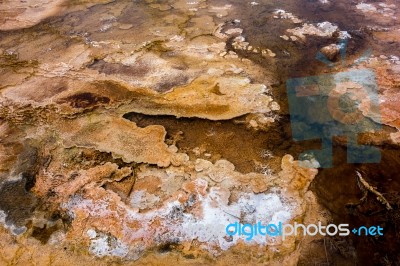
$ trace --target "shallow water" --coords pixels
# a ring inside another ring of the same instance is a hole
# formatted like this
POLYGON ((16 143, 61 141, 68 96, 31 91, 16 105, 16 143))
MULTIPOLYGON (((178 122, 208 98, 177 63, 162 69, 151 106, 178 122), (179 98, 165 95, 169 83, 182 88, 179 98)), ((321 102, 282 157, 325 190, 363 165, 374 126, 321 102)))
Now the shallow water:
MULTIPOLYGON (((380 21, 358 14, 351 13, 348 1, 332 1, 328 6, 317 1, 261 1, 255 6, 243 1, 212 0, 206 4, 220 6, 231 4, 234 8, 225 16, 215 19, 215 24, 239 19, 247 41, 254 47, 274 50, 276 58, 265 58, 250 51, 236 50, 238 55, 257 64, 261 68, 252 82, 271 84, 273 99, 281 105, 280 120, 263 130, 250 129, 244 125, 245 116, 223 121, 213 121, 196 118, 176 118, 172 116, 154 116, 128 112, 124 117, 142 127, 150 125, 161 125, 165 127, 169 144, 176 144, 180 152, 186 152, 190 157, 209 159, 214 162, 222 158, 230 160, 241 173, 260 172, 266 165, 278 173, 280 166, 280 158, 286 154, 292 154, 296 159, 302 151, 317 148, 321 141, 296 142, 292 140, 285 81, 289 78, 310 76, 339 71, 329 68, 314 58, 320 47, 336 42, 336 38, 324 38, 308 36, 305 43, 288 42, 279 37, 287 28, 293 28, 293 24, 273 17, 273 10, 283 9, 311 23, 329 21, 338 25, 341 30, 349 32, 352 36, 347 49, 347 58, 351 62, 369 48, 376 54, 391 54, 400 52, 400 42, 374 38, 367 26, 393 27, 397 25, 395 20, 387 19, 380 21)), ((34 61, 52 57, 53 53, 58 54, 64 49, 68 49, 82 43, 94 45, 111 40, 108 49, 137 51, 144 48, 174 62, 174 70, 184 72, 192 68, 188 60, 175 55, 175 50, 163 50, 158 41, 166 36, 179 35, 193 24, 187 20, 190 12, 184 9, 154 8, 147 3, 138 1, 128 1, 96 5, 84 10, 79 10, 60 17, 49 18, 33 28, 0 33, 2 50, 19 48, 18 60, 2 57, 2 72, 14 72, 30 68, 34 61), (172 25, 179 24, 178 28, 162 24, 168 16, 172 25), (158 29, 158 37, 148 32, 149 27, 158 29), (30 49, 24 49, 31 40, 37 44, 30 49), (137 36, 137 42, 131 40, 133 34, 137 36), (119 26, 111 26, 117 22, 119 26)), ((329 256, 329 265, 359 264, 363 265, 382 264, 385 258, 397 265, 400 261, 397 253, 400 249, 399 234, 400 216, 397 211, 400 205, 400 181, 398 173, 400 166, 400 153, 398 146, 381 143, 382 161, 378 164, 346 164, 346 142, 338 138, 334 142, 334 167, 330 169, 321 169, 311 186, 321 204, 331 212, 334 223, 348 223, 353 226, 382 224, 385 229, 385 236, 378 239, 350 236, 344 241, 355 248, 355 258, 346 258, 341 250, 332 250, 329 256), (357 202, 363 195, 356 182, 355 171, 361 171, 374 186, 392 202, 395 211, 387 211, 371 197, 357 210, 349 208, 348 204, 357 202)), ((125 66, 111 60, 106 61, 100 49, 98 54, 86 63, 87 71, 96 70, 103 74, 127 77, 141 81, 151 74, 152 68, 145 61, 133 66, 125 66)), ((172 80, 162 80, 153 87, 155 91, 163 93, 176 86, 187 84, 192 79, 190 75, 178 75, 172 80)), ((188 36, 202 35, 202 27, 189 30, 188 36)), ((316 263, 303 256, 300 265, 312 265, 316 263)), ((227 48, 233 51, 232 40, 227 40, 227 48)), ((29 202, 28 209, 32 200, 29 196, 23 195, 29 202)), ((36 232, 34 237, 40 238, 40 233, 36 232)), ((9 84, 1 84, 3 88, 9 84)))

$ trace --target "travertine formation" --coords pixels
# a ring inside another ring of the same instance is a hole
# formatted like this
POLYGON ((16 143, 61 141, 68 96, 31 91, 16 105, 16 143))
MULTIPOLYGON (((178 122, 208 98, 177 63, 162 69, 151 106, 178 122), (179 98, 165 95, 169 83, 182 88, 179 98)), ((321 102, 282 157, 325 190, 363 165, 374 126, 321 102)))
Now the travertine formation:
POLYGON ((0 12, 1 16, 0 25, 0 30, 10 30, 23 28, 27 28, 37 24, 42 20, 53 15, 56 15, 60 10, 64 0, 59 0, 39 1, 35 0, 21 1, 19 2, 7 0, 1 2, 0 12))
MULTIPOLYGON (((167 130, 160 125, 141 126, 123 117, 129 113, 151 116, 169 115, 176 117, 208 119, 212 121, 238 119, 249 125, 249 138, 255 130, 263 130, 274 124, 281 106, 272 98, 271 85, 256 78, 264 75, 262 67, 241 56, 240 51, 258 54, 271 65, 277 55, 271 48, 254 46, 246 40, 246 31, 241 27, 240 20, 225 21, 230 12, 238 12, 233 5, 212 5, 205 1, 107 1, 49 1, 45 3, 36 1, 15 2, 3 1, 0 11, 0 110, 0 192, 3 198, 0 202, 1 240, 0 264, 15 265, 93 265, 108 265, 115 263, 151 265, 163 260, 165 265, 193 263, 197 265, 215 263, 221 265, 236 263, 279 265, 296 265, 303 249, 311 242, 310 238, 300 235, 283 238, 256 237, 248 242, 244 236, 228 236, 224 229, 229 223, 328 222, 329 216, 318 204, 309 186, 318 171, 301 165, 316 165, 309 161, 298 162, 290 155, 283 156, 278 167, 263 165, 263 173, 240 173, 234 164, 224 158, 216 160, 196 158, 179 149, 179 143, 166 142, 167 130)), ((398 86, 398 75, 386 74, 379 81, 383 88, 382 113, 384 123, 399 129, 396 96, 389 88, 398 86)), ((317 24, 306 24, 287 31, 293 41, 306 41, 305 35, 346 38, 336 25, 324 22, 317 24)), ((302 20, 280 9, 271 15, 300 25, 302 20)), ((386 68, 375 68, 383 73, 399 72, 398 64, 392 63, 386 68)), ((397 142, 400 137, 395 133, 392 138, 397 142)))

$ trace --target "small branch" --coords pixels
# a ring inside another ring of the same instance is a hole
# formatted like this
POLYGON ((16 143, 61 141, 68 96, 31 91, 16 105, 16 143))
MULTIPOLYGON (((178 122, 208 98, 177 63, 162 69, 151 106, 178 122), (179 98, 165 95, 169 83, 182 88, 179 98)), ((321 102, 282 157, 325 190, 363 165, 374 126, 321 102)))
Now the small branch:
POLYGON ((358 171, 356 171, 358 178, 358 180, 363 187, 368 191, 372 193, 377 196, 377 200, 383 204, 385 205, 387 210, 392 210, 392 208, 391 206, 384 196, 373 187, 367 183, 368 182, 364 180, 361 175, 358 171))
POLYGON ((363 196, 360 200, 361 203, 365 202, 365 200, 366 200, 368 195, 368 191, 365 191, 363 196))

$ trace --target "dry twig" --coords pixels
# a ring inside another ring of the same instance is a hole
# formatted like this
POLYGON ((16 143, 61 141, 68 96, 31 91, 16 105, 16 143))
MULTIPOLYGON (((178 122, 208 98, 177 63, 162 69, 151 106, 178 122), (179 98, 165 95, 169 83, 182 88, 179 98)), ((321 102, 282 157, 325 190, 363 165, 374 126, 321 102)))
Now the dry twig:
POLYGON ((378 201, 385 205, 387 210, 392 210, 392 208, 391 206, 384 196, 373 187, 372 186, 368 184, 368 182, 364 180, 360 173, 357 171, 356 171, 358 178, 359 183, 363 188, 369 192, 374 193, 372 194, 376 195, 378 201))

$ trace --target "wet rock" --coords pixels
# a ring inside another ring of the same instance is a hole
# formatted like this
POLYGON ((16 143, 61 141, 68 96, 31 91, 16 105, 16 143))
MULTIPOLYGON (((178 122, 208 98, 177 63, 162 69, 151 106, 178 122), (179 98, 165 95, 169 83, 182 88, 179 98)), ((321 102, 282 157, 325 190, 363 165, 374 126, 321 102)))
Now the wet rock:
MULTIPOLYGON (((139 240, 145 247, 164 244, 174 240, 167 232, 179 231, 183 242, 192 241, 193 237, 202 242, 203 247, 212 251, 216 245, 225 250, 236 245, 236 240, 230 241, 223 238, 223 233, 219 232, 225 227, 215 223, 213 229, 204 230, 201 226, 210 222, 234 219, 242 215, 246 219, 253 219, 254 215, 258 215, 259 209, 255 204, 262 203, 264 207, 271 208, 272 213, 276 212, 285 206, 290 212, 279 214, 281 219, 288 219, 292 214, 301 215, 305 209, 294 207, 306 202, 301 193, 288 192, 284 195, 268 194, 259 194, 236 192, 237 199, 228 204, 233 188, 216 186, 199 176, 192 176, 192 181, 181 182, 182 191, 177 191, 168 195, 162 194, 157 190, 143 190, 144 187, 135 189, 131 197, 134 204, 140 208, 147 209, 153 206, 143 217, 137 212, 133 212, 114 195, 98 187, 90 186, 91 190, 87 189, 78 197, 72 198, 62 206, 74 214, 75 218, 67 237, 75 237, 82 231, 94 230, 98 232, 106 232, 129 249, 121 256, 126 258, 139 253, 134 247, 139 240), (80 221, 87 220, 86 226, 80 221), (163 224, 163 229, 160 230, 159 224, 163 224), (296 197, 295 201, 292 197, 296 197)), ((251 174, 246 177, 234 171, 232 164, 224 160, 220 160, 213 167, 225 169, 227 178, 235 178, 244 185, 248 181, 254 186, 260 187, 255 174, 251 174)), ((298 168, 292 158, 286 157, 282 163, 283 171, 280 175, 288 181, 292 182, 307 174, 298 168)), ((157 173, 166 172, 170 177, 180 174, 179 168, 171 166, 164 170, 150 167, 142 168, 141 176, 145 179, 157 173)), ((296 247, 295 237, 277 243, 282 247, 281 253, 290 254, 296 247)), ((303 189, 304 185, 299 185, 295 182, 293 189, 303 189)), ((195 247, 191 246, 185 248, 194 251, 195 247)), ((167 178, 160 182, 170 182, 167 178)), ((258 240, 261 244, 265 240, 258 240)))
POLYGON ((320 51, 327 59, 331 61, 335 61, 337 58, 340 52, 340 46, 335 44, 330 44, 330 45, 323 47, 320 51))
MULTIPOLYGON (((1 222, 15 222, 10 230, 22 234, 14 239, 0 228, 2 257, 5 263, 68 264, 109 264, 121 260, 129 264, 139 259, 146 265, 157 260, 145 256, 158 256, 157 250, 174 250, 163 257, 163 261, 186 262, 185 256, 192 256, 199 263, 209 264, 211 259, 221 261, 235 253, 247 264, 256 252, 267 263, 295 262, 302 236, 275 242, 258 237, 250 246, 240 237, 227 238, 225 228, 227 224, 240 220, 247 221, 262 219, 266 222, 280 220, 290 223, 312 211, 306 208, 305 192, 314 172, 301 169, 298 162, 284 158, 281 172, 277 174, 266 166, 263 173, 242 173, 229 161, 201 142, 190 156, 170 130, 154 123, 143 127, 125 118, 127 114, 163 115, 214 120, 223 120, 246 116, 245 121, 256 129, 264 129, 278 118, 274 113, 280 109, 268 89, 272 70, 265 69, 245 58, 241 50, 275 64, 273 44, 268 48, 248 43, 244 36, 248 33, 238 25, 241 21, 222 22, 221 18, 236 10, 233 5, 209 6, 207 1, 188 2, 182 0, 161 2, 149 0, 142 3, 110 1, 82 1, 64 6, 59 18, 52 18, 31 29, 9 32, 0 39, 1 49, 0 96, 1 137, 0 148, 2 192, 8 197, 0 203, 1 208, 11 212, 0 217, 1 222), (25 152, 24 142, 28 139, 36 144, 34 152, 25 152), (18 182, 11 182, 10 175, 20 173, 24 173, 18 182), (40 201, 42 210, 36 210, 36 199, 40 201), (273 243, 276 250, 268 248, 273 243)), ((7 14, 3 26, 13 28, 30 27, 49 15, 48 11, 56 1, 50 1, 46 7, 39 4, 36 11, 44 15, 23 25, 12 24, 36 7, 31 6, 17 14, 7 14)), ((284 12, 281 17, 299 23, 294 15, 284 12)), ((15 8, 32 2, 15 4, 15 8)))
POLYGON ((307 168, 303 166, 299 161, 295 161, 291 155, 285 155, 282 159, 281 166, 282 170, 279 174, 282 182, 287 184, 292 191, 296 191, 301 194, 308 190, 308 188, 311 182, 317 174, 319 170, 312 168, 307 168))
POLYGON ((93 183, 97 183, 98 185, 102 185, 108 182, 112 182, 119 181, 124 178, 131 175, 132 171, 128 168, 118 169, 118 165, 110 163, 107 163, 103 165, 91 168, 87 170, 83 170, 76 172, 67 172, 63 175, 58 175, 44 172, 38 175, 33 191, 38 195, 45 196, 51 191, 51 197, 54 202, 63 202, 87 184, 93 183))
POLYGON ((60 121, 55 128, 63 128, 61 137, 64 141, 64 146, 71 147, 77 146, 91 148, 104 152, 110 152, 114 158, 120 158, 125 162, 144 162, 153 164, 157 164, 161 166, 168 166, 171 162, 172 153, 168 150, 168 146, 164 142, 166 133, 164 128, 160 126, 151 126, 144 128, 140 128, 130 121, 120 118, 115 118, 101 115, 90 119, 84 118, 78 119, 71 121, 60 121))
MULTIPOLYGON (((400 82, 399 76, 400 72, 400 65, 391 65, 389 66, 382 66, 376 67, 377 74, 378 80, 377 80, 380 90, 379 101, 380 99, 379 105, 380 107, 379 114, 371 114, 371 118, 376 118, 383 123, 397 129, 399 131, 400 129, 400 124, 398 118, 400 114, 400 95, 397 91, 392 89, 399 86, 400 82)), ((399 132, 396 132, 391 134, 391 138, 394 143, 399 143, 399 132)))
POLYGON ((301 20, 297 17, 291 13, 281 9, 277 9, 273 14, 274 14, 274 18, 287 19, 291 20, 293 23, 298 24, 302 22, 302 20, 301 20))
POLYGON ((207 194, 208 182, 205 180, 200 178, 195 180, 196 181, 186 182, 182 184, 182 189, 184 190, 188 193, 199 194, 203 196, 204 196, 207 194))
POLYGON ((187 154, 183 153, 177 153, 173 155, 171 159, 171 164, 175 166, 179 166, 184 164, 189 161, 189 156, 187 154))
POLYGON ((8 1, 4 1, 0 9, 1 18, 0 23, 0 30, 11 30, 31 27, 37 24, 46 18, 57 14, 61 10, 64 0, 53 0, 42 3, 39 1, 31 0, 19 2, 8 1))
POLYGON ((281 38, 287 41, 289 40, 289 37, 287 35, 283 35, 279 37, 281 37, 281 38))
POLYGON ((116 193, 120 196, 123 201, 127 200, 130 194, 135 183, 135 179, 133 175, 129 176, 127 176, 123 178, 119 181, 115 182, 116 180, 111 181, 113 182, 107 182, 104 186, 105 190, 110 190, 116 193))
POLYGON ((317 25, 305 23, 300 27, 299 27, 292 29, 288 29, 287 32, 304 41, 306 40, 306 35, 310 35, 324 37, 331 37, 339 30, 337 26, 329 22, 323 22, 319 23, 315 24, 317 25))
POLYGON ((197 159, 195 163, 195 169, 198 173, 199 172, 210 169, 213 165, 211 162, 203 159, 197 159))
POLYGON ((2 199, 0 203, 0 213, 1 219, 5 219, 2 222, 10 226, 14 234, 18 235, 22 233, 26 230, 25 226, 31 218, 37 204, 37 199, 34 194, 26 190, 27 179, 22 176, 20 180, 12 181, 3 183, 0 187, 0 192, 2 195, 2 199))

